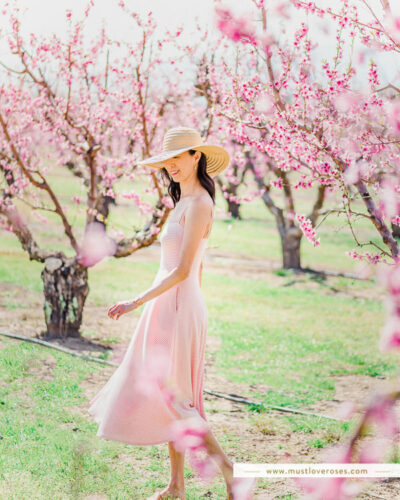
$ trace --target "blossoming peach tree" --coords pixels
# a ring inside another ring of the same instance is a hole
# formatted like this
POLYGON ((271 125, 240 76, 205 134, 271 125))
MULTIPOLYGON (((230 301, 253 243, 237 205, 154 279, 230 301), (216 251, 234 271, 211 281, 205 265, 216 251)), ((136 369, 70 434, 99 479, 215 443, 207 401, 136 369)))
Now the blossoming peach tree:
MULTIPOLYGON (((281 169, 285 174, 280 187, 284 190, 289 174, 297 179, 296 187, 325 189, 339 194, 341 205, 327 212, 343 214, 350 227, 358 250, 349 253, 350 257, 381 265, 384 283, 387 287, 388 319, 380 340, 381 350, 392 351, 400 348, 400 267, 398 242, 392 231, 400 222, 399 186, 400 90, 393 82, 382 84, 379 76, 380 54, 386 52, 397 54, 400 48, 400 18, 394 15, 389 0, 381 0, 379 12, 375 7, 378 2, 342 0, 329 8, 329 2, 292 0, 280 1, 252 0, 262 29, 257 29, 250 20, 255 14, 239 16, 226 7, 217 8, 217 23, 224 36, 239 46, 237 69, 223 62, 218 69, 210 63, 209 75, 216 83, 214 87, 222 98, 216 99, 214 112, 228 120, 231 135, 249 151, 267 155, 271 162, 270 169, 281 169), (320 60, 315 55, 316 39, 312 38, 309 24, 318 19, 312 15, 321 17, 324 23, 333 22, 336 53, 332 60, 320 60), (345 61, 345 52, 358 44, 374 53, 367 70, 367 85, 361 88, 356 85, 357 70, 365 57, 363 49, 357 54, 349 50, 350 59, 345 61), (268 19, 275 21, 272 14, 291 21, 292 39, 286 43, 272 30, 266 31, 268 19), (362 242, 357 235, 359 218, 366 219, 376 231, 377 241, 362 242), (308 21, 296 21, 293 8, 306 13, 308 21), (363 254, 359 248, 370 246, 363 254), (249 71, 249 63, 253 65, 253 72, 249 71), (360 3, 366 8, 360 12, 360 3)), ((400 391, 396 382, 385 391, 374 394, 367 403, 355 431, 347 443, 334 446, 324 456, 328 463, 400 461, 396 443, 399 436, 399 425, 395 405, 400 398, 400 391), (373 427, 375 431, 369 444, 358 442, 373 427)), ((367 486, 366 482, 351 482, 345 477, 305 478, 296 482, 314 499, 342 499, 355 497, 367 486)), ((312 244, 319 242, 312 218, 296 213, 292 204, 289 213, 312 244)), ((343 418, 348 418, 354 413, 351 408, 343 418)), ((229 46, 225 44, 221 46, 225 52, 229 46)), ((266 174, 262 166, 260 176, 266 174)))
POLYGON ((18 8, 2 7, 2 16, 8 16, 10 29, 1 34, 9 49, 7 61, 1 61, 3 72, 0 90, 0 222, 3 229, 14 233, 31 259, 43 263, 44 309, 48 337, 78 336, 84 304, 88 293, 88 269, 108 254, 118 258, 128 256, 138 249, 150 245, 156 238, 171 208, 159 176, 147 169, 141 171, 136 165, 138 160, 153 153, 155 145, 159 147, 162 125, 167 124, 173 106, 179 108, 179 81, 181 73, 175 61, 164 53, 166 49, 175 45, 180 33, 155 33, 157 28, 152 15, 141 18, 120 2, 114 7, 122 9, 131 23, 132 39, 128 42, 110 39, 104 27, 90 40, 86 27, 93 10, 94 1, 89 1, 81 20, 74 20, 71 11, 66 11, 67 37, 32 34, 24 37, 18 8), (45 225, 47 218, 42 214, 49 211, 59 223, 73 254, 70 258, 63 250, 40 247, 21 209, 22 203, 30 208, 30 215, 45 225), (142 229, 133 228, 129 236, 109 224, 110 209, 119 198, 131 199, 141 214, 150 217, 142 229), (154 207, 134 190, 117 194, 116 184, 122 180, 134 180, 139 173, 149 177, 149 188, 156 200, 154 207), (67 172, 81 184, 81 192, 75 192, 69 201, 77 207, 70 211, 62 198, 65 194, 61 186, 53 183, 49 176, 54 172, 67 172), (74 213, 85 213, 84 229, 79 227, 74 213), (168 78, 163 65, 168 67, 168 78))
MULTIPOLYGON (((295 172, 299 176, 295 188, 309 189, 313 186, 322 186, 339 193, 343 201, 339 209, 329 211, 343 213, 352 228, 359 217, 367 218, 378 232, 381 243, 360 242, 354 230, 355 243, 360 247, 371 246, 378 250, 377 254, 352 252, 353 257, 376 263, 385 259, 390 262, 396 259, 399 253, 398 243, 389 227, 399 223, 398 187, 396 181, 399 159, 398 91, 392 83, 381 89, 376 61, 371 60, 368 72, 368 87, 359 89, 353 87, 357 61, 344 61, 344 46, 353 44, 360 31, 362 43, 384 50, 397 52, 399 46, 393 30, 398 29, 395 18, 390 20, 391 31, 384 31, 385 27, 382 23, 376 28, 377 20, 371 21, 371 31, 377 35, 365 35, 366 23, 360 23, 356 7, 344 0, 341 14, 335 14, 330 10, 317 9, 314 2, 293 1, 268 4, 262 0, 254 1, 263 30, 257 30, 246 18, 237 18, 227 9, 217 8, 219 29, 232 41, 248 49, 242 56, 242 60, 253 63, 253 76, 244 70, 233 73, 228 65, 223 65, 227 75, 219 87, 224 88, 224 95, 215 112, 224 116, 230 121, 231 131, 243 145, 266 154, 274 161, 269 168, 283 171, 286 176, 295 172), (274 5, 275 13, 288 17, 291 6, 324 16, 331 12, 333 19, 339 21, 335 36, 337 48, 333 61, 317 62, 313 52, 317 45, 310 37, 308 25, 304 22, 294 31, 291 43, 278 41, 273 32, 266 31, 268 15, 267 5, 274 5), (364 204, 365 212, 361 213, 352 208, 357 200, 364 204), (382 92, 389 89, 395 91, 395 95, 382 92)), ((308 238, 315 244, 319 241, 312 227, 314 221, 295 212, 292 204, 291 214, 308 238)), ((285 189, 286 181, 281 177, 275 185, 285 189)), ((388 10, 390 4, 383 2, 388 10)))
POLYGON ((235 68, 223 61, 218 70, 209 72, 213 79, 214 88, 223 98, 215 99, 215 113, 226 118, 231 136, 245 147, 254 158, 250 162, 262 193, 262 198, 276 218, 282 242, 284 267, 300 267, 300 240, 303 233, 314 246, 320 242, 315 229, 327 192, 339 194, 340 204, 327 212, 344 214, 358 247, 370 246, 376 252, 368 251, 363 254, 356 250, 351 251, 351 257, 376 263, 384 258, 393 259, 398 255, 398 244, 389 226, 396 227, 399 221, 396 199, 397 193, 390 178, 398 162, 398 105, 393 102, 394 85, 380 86, 377 61, 371 61, 368 73, 368 86, 359 90, 355 83, 359 61, 363 54, 352 56, 352 48, 360 32, 362 43, 385 50, 397 50, 395 37, 396 21, 390 18, 388 31, 374 18, 370 23, 376 36, 367 32, 369 24, 359 23, 357 11, 349 2, 343 2, 342 13, 331 17, 339 22, 335 33, 336 53, 331 60, 320 60, 315 49, 319 47, 306 22, 295 22, 292 16, 294 7, 324 16, 331 11, 317 8, 313 2, 267 2, 254 0, 255 10, 247 17, 238 18, 229 9, 217 8, 218 26, 226 38, 220 45, 226 53, 229 47, 225 40, 231 40, 237 47, 237 62, 235 68), (308 215, 296 212, 294 192, 300 188, 316 192, 314 203, 308 215), (354 225, 360 217, 368 219, 378 232, 381 243, 360 240, 354 225), (279 18, 290 21, 291 31, 284 37, 275 27, 279 18), (284 209, 277 206, 272 191, 273 186, 281 189, 284 197, 284 209), (364 211, 357 209, 360 200, 364 205, 364 211), (271 181, 267 176, 272 173, 277 179, 271 181))

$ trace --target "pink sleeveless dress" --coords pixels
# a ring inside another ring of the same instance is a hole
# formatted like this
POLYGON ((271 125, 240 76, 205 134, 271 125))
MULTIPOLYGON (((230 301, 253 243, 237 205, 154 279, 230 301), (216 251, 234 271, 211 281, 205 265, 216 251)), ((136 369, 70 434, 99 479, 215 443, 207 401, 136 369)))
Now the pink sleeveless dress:
MULTIPOLYGON (((101 390, 90 402, 89 413, 99 425, 96 435, 105 439, 138 445, 151 445, 172 441, 172 436, 170 427, 176 420, 196 416, 207 422, 203 406, 203 391, 204 357, 206 338, 208 313, 199 282, 199 269, 210 231, 201 241, 188 277, 179 283, 143 305, 143 310, 126 352, 121 363, 101 390), (145 391, 136 384, 138 373, 143 373, 152 353, 161 351, 167 361, 164 371, 178 398, 168 398, 158 384, 149 385, 151 390, 145 391)), ((180 199, 170 214, 170 218, 160 234, 161 258, 159 269, 152 285, 178 265, 184 230, 184 213, 190 198, 185 197, 180 199)))

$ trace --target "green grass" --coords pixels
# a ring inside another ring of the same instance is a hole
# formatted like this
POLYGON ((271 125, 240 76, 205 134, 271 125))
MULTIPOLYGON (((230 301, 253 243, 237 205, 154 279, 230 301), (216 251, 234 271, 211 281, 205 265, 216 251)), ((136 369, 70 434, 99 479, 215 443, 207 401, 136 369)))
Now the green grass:
POLYGON ((255 384, 260 381, 277 389, 288 391, 288 396, 283 396, 277 392, 259 396, 265 403, 294 406, 298 407, 314 403, 318 399, 331 398, 335 387, 329 377, 339 373, 349 373, 373 376, 380 375, 392 375, 397 368, 397 356, 380 353, 376 347, 379 337, 379 329, 385 319, 382 304, 372 300, 350 300, 343 296, 327 296, 318 290, 299 289, 270 284, 261 280, 249 280, 225 276, 207 276, 205 283, 212 288, 214 297, 209 304, 209 334, 220 337, 222 341, 221 347, 216 354, 217 364, 221 371, 233 381, 245 384, 255 384), (229 290, 229 297, 224 296, 224 290, 229 290))
MULTIPOLYGON (((10 499, 40 500, 44 498, 71 499, 97 493, 112 499, 142 498, 152 493, 154 489, 163 486, 168 479, 168 452, 165 446, 133 447, 96 438, 97 425, 89 418, 84 418, 73 409, 86 401, 79 384, 82 379, 103 368, 97 365, 79 360, 63 353, 51 351, 57 363, 50 380, 38 380, 31 372, 50 352, 41 347, 5 339, 0 359, 0 433, 0 497, 10 499)), ((197 488, 188 488, 188 498, 194 500, 198 498, 201 490, 197 488)), ((217 483, 212 488, 215 494, 223 494, 223 485, 217 483)), ((193 472, 186 466, 186 477, 190 477, 193 472)))

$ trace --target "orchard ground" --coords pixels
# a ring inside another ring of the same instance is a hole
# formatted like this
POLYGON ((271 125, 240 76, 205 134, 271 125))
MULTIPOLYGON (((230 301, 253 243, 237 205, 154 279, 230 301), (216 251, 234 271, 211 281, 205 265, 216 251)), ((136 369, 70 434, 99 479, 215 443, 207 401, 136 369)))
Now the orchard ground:
MULTIPOLYGON (((205 394, 206 413, 215 435, 232 461, 252 463, 302 462, 317 463, 324 449, 338 442, 345 442, 372 391, 384 386, 391 377, 398 376, 398 355, 381 353, 378 348, 379 331, 384 322, 383 291, 374 279, 368 281, 280 271, 280 244, 274 222, 260 200, 242 206, 242 221, 233 221, 223 215, 224 203, 219 195, 216 216, 204 262, 202 289, 209 312, 205 388, 229 394, 236 394, 268 404, 304 409, 313 413, 336 417, 341 402, 354 401, 358 412, 349 422, 258 409, 205 394)), ((95 438, 97 426, 87 414, 88 402, 106 382, 115 369, 32 344, 0 337, 0 498, 37 499, 47 498, 124 499, 144 498, 169 481, 169 462, 167 445, 136 447, 95 438)), ((129 342, 141 313, 139 309, 115 322, 107 317, 107 309, 117 301, 129 299, 150 286, 159 265, 159 242, 124 259, 106 259, 89 271, 90 292, 85 307, 81 340, 69 340, 67 346, 101 358, 118 360, 129 342)), ((0 242, 0 330, 35 337, 41 336, 44 330, 42 285, 40 275, 42 264, 30 262, 14 236, 3 231, 0 242)), ((331 215, 318 230, 322 245, 315 248, 305 239, 302 244, 303 266, 319 270, 354 272, 354 262, 344 254, 355 246, 344 220, 331 215)), ((41 246, 60 248, 72 255, 52 213, 46 226, 34 220, 27 207, 20 203, 41 246)), ((185 466, 187 499, 224 498, 224 485, 221 476, 207 486, 194 474, 187 461, 185 466)), ((269 480, 260 478, 256 492, 256 499, 294 499, 300 497, 300 491, 290 479, 269 480)), ((54 188, 62 191, 73 225, 83 228, 84 216, 67 199, 80 187, 68 174, 52 177, 54 188)), ((109 221, 128 233, 146 220, 123 199, 113 211, 109 221)), ((372 484, 359 499, 394 498, 400 494, 400 480, 393 478, 372 484)), ((361 219, 358 234, 362 241, 377 240, 372 229, 361 219)), ((299 213, 306 213, 313 200, 313 192, 302 192, 299 213)), ((389 460, 400 463, 399 448, 389 460)), ((144 182, 138 187, 144 192, 144 182)))

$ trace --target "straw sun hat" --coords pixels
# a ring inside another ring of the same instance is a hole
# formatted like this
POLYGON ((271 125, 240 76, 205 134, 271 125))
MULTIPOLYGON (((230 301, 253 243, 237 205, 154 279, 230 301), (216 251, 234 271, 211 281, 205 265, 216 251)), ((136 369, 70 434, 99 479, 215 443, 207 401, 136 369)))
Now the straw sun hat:
POLYGON ((204 144, 199 132, 194 129, 179 126, 168 130, 164 135, 162 152, 156 155, 141 161, 137 164, 157 169, 163 168, 165 160, 191 149, 200 151, 204 153, 207 161, 207 165, 206 169, 208 174, 213 177, 223 171, 227 166, 229 162, 229 154, 227 150, 222 147, 208 144, 204 144))

